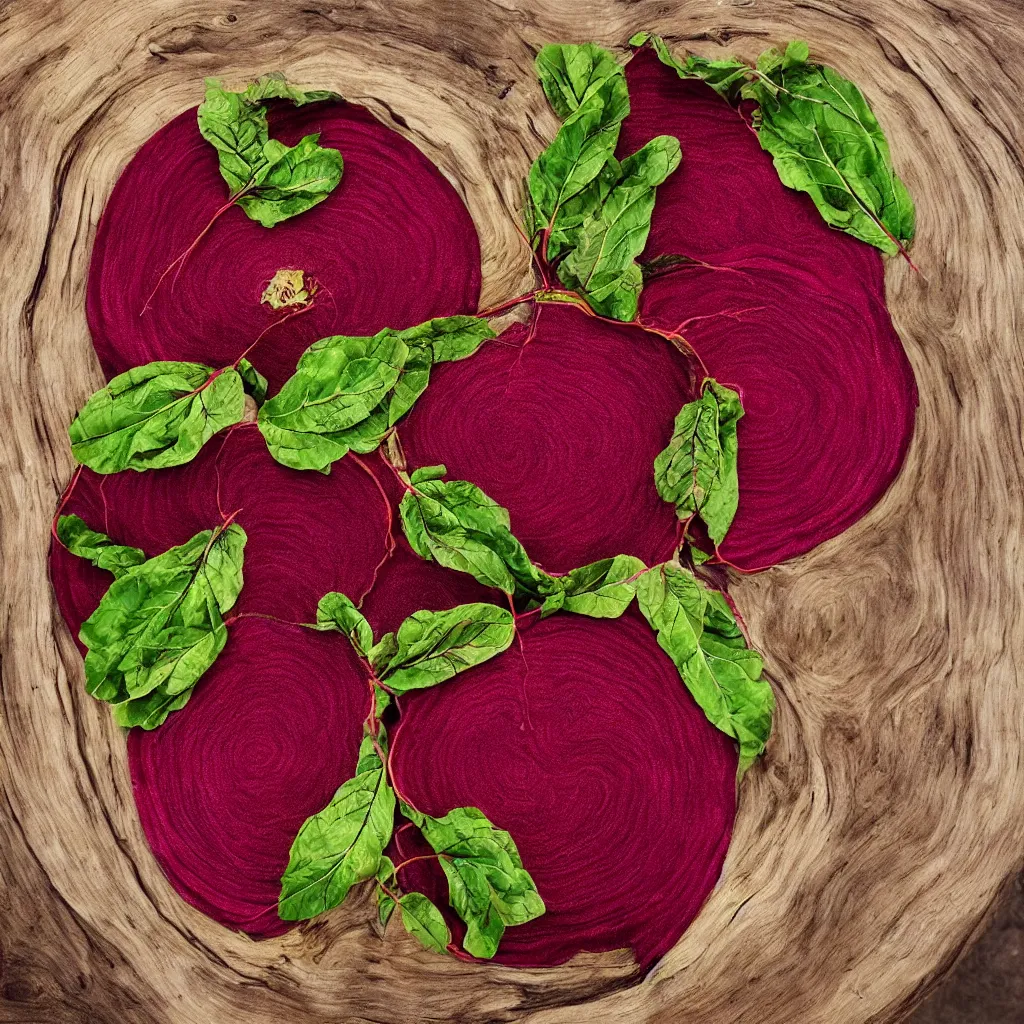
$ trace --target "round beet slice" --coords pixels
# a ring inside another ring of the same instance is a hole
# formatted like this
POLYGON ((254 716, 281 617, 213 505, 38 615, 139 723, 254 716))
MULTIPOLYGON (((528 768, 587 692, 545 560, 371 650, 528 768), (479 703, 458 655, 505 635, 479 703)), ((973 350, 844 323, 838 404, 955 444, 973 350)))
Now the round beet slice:
MULTIPOLYGON (((372 478, 349 456, 334 465, 329 475, 287 469, 272 459, 258 430, 249 424, 211 439, 193 462, 176 468, 101 476, 83 468, 61 512, 78 515, 92 528, 107 533, 116 542, 138 547, 151 557, 221 523, 221 513, 239 512, 235 519, 247 532, 242 592, 232 614, 255 612, 294 621, 313 622, 321 595, 337 589, 357 599, 369 586, 387 545, 387 511, 372 478)), ((59 606, 74 635, 112 582, 110 574, 69 553, 61 544, 51 545, 50 571, 59 606)))
POLYGON ((663 326, 676 326, 683 317, 703 317, 684 331, 714 378, 739 390, 746 413, 738 426, 739 503, 736 517, 720 549, 721 556, 743 570, 757 570, 802 554, 846 529, 874 506, 899 472, 912 436, 917 399, 913 374, 882 300, 882 266, 877 260, 870 273, 879 288, 828 289, 807 270, 779 260, 743 275, 698 271, 650 282, 642 298, 644 317, 663 326), (736 317, 717 316, 732 309, 736 317))
POLYGON ((136 728, 128 734, 129 766, 140 819, 149 844, 172 886, 188 902, 225 926, 261 937, 279 934, 294 926, 277 915, 277 898, 291 843, 306 817, 325 806, 341 783, 352 775, 368 699, 367 683, 347 640, 336 633, 320 633, 300 627, 249 619, 232 625, 226 648, 196 688, 188 704, 151 733, 136 728))
POLYGON ((808 196, 783 187, 769 157, 739 113, 701 82, 683 81, 646 49, 638 53, 626 68, 632 106, 620 138, 620 156, 663 132, 678 136, 685 154, 681 167, 659 188, 644 261, 675 254, 695 257, 723 268, 682 267, 649 280, 641 296, 641 321, 667 330, 682 328, 714 377, 740 390, 747 416, 739 424, 739 509, 720 553, 739 568, 752 571, 797 556, 845 530, 875 504, 898 473, 912 437, 917 396, 913 373, 886 307, 883 265, 878 250, 826 225, 808 196))
POLYGON ((597 559, 622 553, 635 555, 652 564, 672 556, 676 533, 675 511, 659 499, 654 483, 653 460, 671 438, 674 417, 691 395, 688 361, 664 339, 635 327, 599 321, 568 305, 544 303, 539 305, 536 334, 524 345, 524 328, 517 324, 470 359, 437 367, 428 389, 399 430, 411 467, 445 463, 449 478, 470 480, 510 511, 512 529, 533 559, 550 571, 564 572, 597 559))
MULTIPOLYGON (((505 931, 496 959, 509 965, 540 966, 562 963, 578 952, 629 948, 644 966, 670 949, 699 910, 719 877, 734 820, 737 756, 731 741, 709 724, 638 612, 616 621, 557 615, 524 631, 522 645, 450 682, 402 698, 402 720, 392 742, 392 767, 398 789, 421 810, 438 816, 457 806, 475 805, 511 835, 548 908, 543 917, 505 931)), ((403 888, 424 890, 448 911, 446 883, 435 861, 417 861, 399 873, 403 888)), ((406 830, 399 838, 396 863, 420 850, 406 830)))
POLYGON ((404 328, 434 317, 474 311, 480 288, 479 245, 473 222, 460 197, 438 169, 413 145, 356 104, 319 102, 300 108, 276 102, 270 106, 270 135, 291 146, 308 133, 320 132, 320 145, 341 150, 345 167, 340 185, 321 204, 267 230, 237 207, 222 214, 177 273, 168 274, 143 312, 160 275, 196 238, 229 196, 214 149, 199 135, 195 107, 174 118, 143 145, 119 178, 99 224, 86 294, 88 320, 103 370, 108 376, 156 359, 194 360, 218 367, 233 361, 280 315, 260 305, 262 290, 279 268, 299 268, 312 274, 322 286, 312 310, 273 330, 251 355, 275 391, 294 370, 299 355, 314 341, 329 334, 370 335, 385 327, 404 328))

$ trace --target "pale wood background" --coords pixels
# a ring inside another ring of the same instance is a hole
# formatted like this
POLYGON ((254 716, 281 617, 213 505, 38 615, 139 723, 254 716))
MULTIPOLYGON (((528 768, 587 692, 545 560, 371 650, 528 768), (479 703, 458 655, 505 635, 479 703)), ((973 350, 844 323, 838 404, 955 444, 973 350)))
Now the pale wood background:
POLYGON ((0 12, 0 251, 3 261, 0 442, 3 580, 0 756, 0 1020, 54 1024, 421 1021, 654 1022, 797 1024, 897 1020, 962 951, 1024 851, 1024 603, 1021 596, 1024 361, 1017 337, 1024 315, 1024 168, 1020 108, 1024 84, 1022 3, 920 0, 649 2, 506 0, 208 3, 191 0, 13 0, 0 12), (367 908, 356 904, 288 937, 258 944, 220 928, 181 902, 158 872, 137 823, 125 769, 124 738, 83 690, 81 661, 56 613, 45 570, 48 520, 72 468, 64 426, 101 379, 84 320, 84 281, 95 224, 118 173, 137 147, 168 118, 197 101, 204 74, 240 82, 272 68, 364 103, 422 147, 460 187, 481 232, 486 304, 522 291, 530 271, 511 224, 521 176, 556 125, 531 72, 532 49, 546 42, 595 40, 617 46, 645 26, 705 52, 755 56, 765 45, 798 36, 863 87, 880 115, 919 210, 918 277, 897 261, 887 271, 891 308, 916 372, 922 396, 915 440, 902 475, 879 507, 848 533, 795 563, 735 584, 735 596, 779 686, 778 726, 768 757, 744 781, 738 826, 721 885, 682 941, 641 985, 622 955, 600 956, 548 972, 483 968, 429 956, 395 930, 383 945, 369 932, 367 908))

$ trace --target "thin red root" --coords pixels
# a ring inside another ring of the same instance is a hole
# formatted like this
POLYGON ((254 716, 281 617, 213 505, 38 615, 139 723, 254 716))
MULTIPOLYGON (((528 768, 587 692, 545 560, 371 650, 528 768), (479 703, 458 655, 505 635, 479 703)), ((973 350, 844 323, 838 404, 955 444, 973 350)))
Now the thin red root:
POLYGON ((158 279, 154 288, 147 299, 139 315, 143 316, 149 308, 155 295, 164 280, 171 271, 177 268, 172 286, 172 290, 182 267, 186 259, 196 248, 202 239, 210 230, 219 217, 230 208, 244 195, 244 191, 231 197, 229 201, 217 210, 209 221, 196 238, 163 272, 158 279))
POLYGON ((349 454, 356 464, 371 477, 384 503, 387 516, 387 537, 385 553, 375 568, 370 583, 361 595, 357 603, 357 608, 361 608, 363 603, 375 585, 380 571, 394 553, 397 545, 393 527, 393 513, 390 499, 379 478, 369 465, 351 450, 349 454))
POLYGON ((62 547, 66 547, 60 539, 57 532, 57 524, 61 515, 69 500, 83 470, 83 465, 79 465, 75 471, 63 495, 51 522, 51 534, 54 541, 62 547))
POLYGON ((249 355, 249 354, 272 329, 282 324, 292 318, 303 314, 313 308, 316 300, 312 300, 306 305, 288 313, 269 324, 259 335, 242 353, 231 365, 231 369, 236 369, 241 361, 249 355))

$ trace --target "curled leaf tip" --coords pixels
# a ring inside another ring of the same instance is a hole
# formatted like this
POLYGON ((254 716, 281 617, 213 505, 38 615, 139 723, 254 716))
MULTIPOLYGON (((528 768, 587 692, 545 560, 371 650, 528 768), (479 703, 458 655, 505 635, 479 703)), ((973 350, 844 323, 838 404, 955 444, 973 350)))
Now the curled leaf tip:
POLYGON ((310 305, 319 287, 317 280, 300 269, 280 268, 274 275, 263 291, 260 302, 274 310, 305 307, 310 305))

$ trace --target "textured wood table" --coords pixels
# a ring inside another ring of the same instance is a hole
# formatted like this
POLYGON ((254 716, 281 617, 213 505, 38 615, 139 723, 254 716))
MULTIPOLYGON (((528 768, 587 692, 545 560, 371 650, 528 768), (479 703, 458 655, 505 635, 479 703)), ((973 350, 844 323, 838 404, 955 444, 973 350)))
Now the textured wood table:
POLYGON ((0 233, 3 261, 0 515, 3 553, 0 857, 0 1020, 54 1024, 315 1021, 655 1021, 855 1024, 896 1020, 958 956, 1024 852, 1024 653, 1022 429, 1024 293, 1023 4, 989 0, 826 0, 571 4, 528 0, 348 3, 163 0, 12 0, 0 20, 0 233), (641 983, 623 955, 594 956, 548 972, 484 968, 430 956, 393 928, 384 944, 370 934, 365 906, 352 906, 278 940, 256 943, 212 924, 171 892, 144 843, 127 782, 123 736, 83 689, 82 663, 56 611, 45 571, 49 519, 72 466, 64 427, 101 379, 84 320, 84 284, 93 231, 118 173, 138 146, 169 117, 195 102, 201 76, 218 73, 237 83, 270 68, 340 91, 410 137, 458 183, 483 241, 486 304, 523 291, 530 268, 511 224, 523 172, 556 125, 531 70, 532 51, 544 42, 592 39, 618 47, 638 28, 652 28, 704 52, 754 56, 766 45, 797 36, 863 87, 888 130, 899 170, 919 203, 918 276, 896 260, 887 269, 891 307, 922 392, 916 434, 904 472, 880 505, 853 529, 801 560, 735 584, 735 595, 777 682, 780 712, 769 756, 745 778, 735 837, 720 887, 675 950, 641 983))

